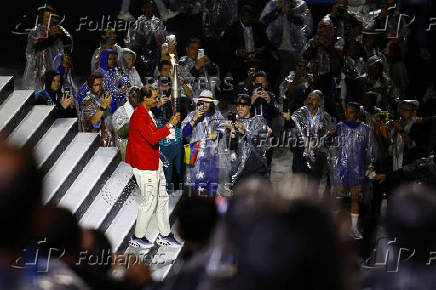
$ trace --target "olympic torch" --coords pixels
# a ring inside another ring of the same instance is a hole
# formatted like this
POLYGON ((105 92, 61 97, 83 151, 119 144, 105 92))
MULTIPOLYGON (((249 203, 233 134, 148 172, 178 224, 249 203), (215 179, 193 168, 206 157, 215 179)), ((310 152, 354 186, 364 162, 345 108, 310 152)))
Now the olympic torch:
MULTIPOLYGON (((174 54, 170 54, 171 61, 172 67, 172 73, 171 94, 171 99, 173 106, 173 113, 177 112, 181 113, 181 109, 180 90, 178 74, 178 65, 176 61, 176 58, 174 54)), ((180 126, 180 123, 177 125, 180 126)))

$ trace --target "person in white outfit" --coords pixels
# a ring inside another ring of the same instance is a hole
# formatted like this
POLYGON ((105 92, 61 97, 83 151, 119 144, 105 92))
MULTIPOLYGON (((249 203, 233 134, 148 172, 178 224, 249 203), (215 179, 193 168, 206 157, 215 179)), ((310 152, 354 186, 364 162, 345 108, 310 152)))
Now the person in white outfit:
POLYGON ((150 248, 154 245, 146 238, 146 231, 153 214, 155 213, 157 218, 158 228, 160 233, 157 240, 157 244, 167 246, 180 247, 181 245, 170 231, 168 203, 169 199, 166 187, 166 181, 163 169, 163 163, 159 157, 159 150, 158 141, 170 135, 170 129, 175 127, 180 120, 180 113, 177 113, 171 117, 168 123, 160 129, 157 128, 155 119, 151 109, 156 106, 158 99, 158 91, 149 87, 143 87, 140 92, 140 104, 137 106, 130 119, 129 136, 126 151, 126 162, 132 166, 134 175, 137 183, 141 191, 142 199, 138 209, 138 213, 135 228, 135 232, 131 239, 129 244, 134 247, 145 248, 150 248))

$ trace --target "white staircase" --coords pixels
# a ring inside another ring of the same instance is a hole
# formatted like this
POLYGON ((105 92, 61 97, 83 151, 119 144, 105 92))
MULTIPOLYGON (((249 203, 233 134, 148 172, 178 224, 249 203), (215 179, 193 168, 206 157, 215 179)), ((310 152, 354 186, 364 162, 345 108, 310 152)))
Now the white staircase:
MULTIPOLYGON (((54 107, 50 106, 33 105, 34 92, 29 90, 14 90, 14 78, 0 76, 0 130, 7 137, 9 142, 17 146, 33 146, 39 167, 44 175, 44 203, 52 203, 70 210, 75 214, 80 224, 84 227, 99 229, 105 232, 112 244, 112 251, 123 254, 127 249, 130 236, 133 232, 140 196, 140 191, 135 182, 130 166, 122 161, 117 148, 107 148, 99 147, 98 135, 94 133, 78 133, 77 128, 77 118, 70 118, 54 119, 52 114, 54 107)), ((180 251, 165 247, 155 246, 150 252, 152 262, 155 254, 168 260, 158 265, 151 265, 152 275, 158 280, 162 280, 167 274, 180 251)), ((158 233, 156 220, 152 218, 147 235, 153 242, 157 237, 158 233)), ((170 213, 172 212, 181 194, 170 195, 170 213)))

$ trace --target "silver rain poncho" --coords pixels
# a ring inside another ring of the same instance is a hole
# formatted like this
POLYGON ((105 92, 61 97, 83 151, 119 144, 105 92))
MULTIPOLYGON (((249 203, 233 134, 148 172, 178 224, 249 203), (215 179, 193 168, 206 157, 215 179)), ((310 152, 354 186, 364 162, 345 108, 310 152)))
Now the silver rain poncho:
POLYGON ((215 38, 220 37, 223 32, 229 26, 237 20, 237 12, 238 8, 237 1, 233 0, 205 0, 205 4, 203 6, 202 21, 203 25, 202 26, 204 31, 205 37, 215 38))
MULTIPOLYGON (((104 46, 99 46, 101 47, 96 48, 91 59, 91 73, 94 73, 98 68, 100 60, 99 61, 100 55, 100 53, 106 49, 104 46)), ((118 44, 114 44, 110 49, 112 49, 115 53, 119 54, 122 50, 122 49, 118 44)))
MULTIPOLYGON (((238 181, 246 167, 249 157, 253 154, 260 164, 264 165, 265 169, 267 168, 266 151, 272 147, 268 139, 270 129, 267 125, 266 120, 263 117, 257 116, 249 118, 241 118, 237 117, 236 121, 242 123, 246 133, 238 138, 237 152, 231 152, 228 166, 231 170, 230 174, 232 179, 230 179, 232 186, 238 181)), ((224 140, 229 140, 230 131, 226 129, 226 135, 224 140)))
POLYGON ((61 35, 57 36, 52 43, 45 48, 43 42, 48 41, 50 37, 48 28, 41 24, 40 24, 29 32, 26 48, 26 65, 23 77, 23 88, 36 90, 42 88, 41 78, 44 72, 53 68, 53 63, 56 56, 63 53, 66 42, 71 42, 71 36, 62 26, 58 26, 61 30, 61 35), (38 48, 39 44, 42 47, 38 48))
POLYGON ((313 21, 311 13, 307 6, 306 2, 299 0, 294 1, 295 7, 291 8, 290 16, 287 17, 284 11, 278 11, 278 0, 270 0, 265 7, 260 16, 260 20, 267 25, 267 36, 271 43, 277 48, 280 46, 284 33, 289 33, 291 44, 294 50, 299 55, 302 53, 307 44, 308 40, 312 33, 313 29, 313 21), (283 25, 287 25, 284 29, 283 25), (284 19, 281 15, 284 14, 284 19), (283 20, 286 23, 282 23, 283 20))
POLYGON ((311 168, 311 163, 315 162, 316 155, 319 154, 327 155, 328 151, 324 143, 325 139, 329 132, 328 130, 331 123, 330 115, 325 111, 321 105, 315 117, 312 118, 314 122, 310 122, 309 117, 310 114, 307 106, 303 106, 294 112, 291 117, 296 129, 294 133, 295 134, 294 139, 299 143, 295 145, 304 148, 303 155, 307 161, 308 168, 311 168))
POLYGON ((138 60, 143 64, 146 76, 152 76, 160 58, 161 54, 161 45, 165 40, 168 34, 162 20, 153 15, 150 19, 143 15, 141 15, 135 22, 133 26, 129 28, 127 35, 124 41, 126 46, 130 49, 136 52, 138 60))
POLYGON ((113 114, 111 122, 116 136, 116 142, 117 146, 120 150, 122 157, 123 161, 125 158, 126 148, 127 146, 128 138, 122 138, 118 135, 117 131, 126 125, 127 124, 128 126, 131 117, 134 111, 134 109, 132 105, 131 105, 129 101, 126 101, 124 105, 118 108, 113 114))
POLYGON ((214 83, 212 78, 216 78, 217 81, 220 75, 218 66, 211 61, 211 63, 200 68, 199 73, 199 77, 195 79, 191 72, 195 65, 195 60, 187 56, 180 57, 178 64, 178 68, 181 75, 187 82, 191 85, 194 96, 198 96, 202 91, 206 89, 214 92, 214 87, 215 83, 214 83), (213 70, 217 72, 213 75, 209 75, 208 67, 213 67, 213 70))
MULTIPOLYGON (((205 115, 203 121, 198 122, 194 127, 190 135, 185 136, 189 144, 192 144, 199 141, 198 148, 198 154, 194 165, 188 165, 187 172, 185 179, 186 184, 194 186, 194 188, 200 191, 207 190, 209 195, 215 195, 218 188, 219 174, 219 149, 220 137, 218 137, 214 140, 207 139, 210 133, 217 131, 220 136, 223 136, 226 127, 224 119, 220 111, 216 110, 213 116, 205 115)), ((181 125, 182 131, 186 127, 195 114, 195 111, 189 113, 187 117, 183 121, 181 125)))
POLYGON ((336 129, 336 136, 335 141, 331 147, 330 154, 330 165, 332 180, 332 184, 344 186, 355 186, 363 184, 365 173, 371 163, 374 162, 374 150, 373 135, 370 128, 366 124, 359 122, 350 122, 344 121, 337 124, 336 129))
POLYGON ((129 54, 133 54, 134 58, 133 62, 135 63, 136 57, 136 53, 130 49, 126 48, 122 48, 121 52, 119 53, 118 54, 118 64, 123 74, 128 75, 130 86, 142 87, 143 86, 140 75, 139 74, 135 67, 136 66, 133 66, 129 69, 126 64, 127 60, 129 54))

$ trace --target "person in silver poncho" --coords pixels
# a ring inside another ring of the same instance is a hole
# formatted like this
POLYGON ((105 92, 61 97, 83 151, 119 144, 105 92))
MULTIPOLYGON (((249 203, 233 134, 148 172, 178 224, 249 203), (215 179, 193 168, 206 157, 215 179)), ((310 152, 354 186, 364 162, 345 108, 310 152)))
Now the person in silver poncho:
POLYGON ((226 141, 230 150, 230 164, 231 168, 230 177, 231 184, 234 185, 241 180, 252 175, 259 175, 266 176, 267 172, 267 163, 266 152, 271 146, 268 141, 268 137, 271 131, 267 124, 266 120, 261 116, 251 116, 250 112, 251 108, 250 96, 241 94, 236 101, 237 115, 234 119, 231 116, 226 123, 227 128, 224 140, 226 141))
POLYGON ((136 107, 140 101, 140 87, 131 87, 128 92, 128 101, 122 106, 117 109, 114 113, 112 117, 112 125, 116 134, 116 142, 117 146, 120 150, 123 161, 125 158, 126 149, 128 138, 130 117, 131 117, 136 107))
POLYGON ((122 73, 123 73, 128 76, 130 86, 142 87, 143 85, 141 78, 139 74, 134 65, 136 60, 136 53, 133 51, 127 48, 123 48, 119 54, 118 55, 118 64, 121 69, 122 73))
POLYGON ((23 88, 37 90, 43 87, 42 76, 44 72, 53 68, 53 63, 54 59, 59 53, 63 53, 66 46, 72 46, 72 39, 70 34, 61 26, 56 24, 58 20, 58 16, 52 7, 46 5, 39 9, 38 21, 38 25, 32 29, 28 35, 26 50, 26 66, 23 78, 23 88))
POLYGON ((135 52, 137 56, 136 66, 139 72, 142 77, 152 77, 160 58, 161 50, 161 46, 164 42, 167 36, 167 32, 162 20, 155 15, 158 15, 152 0, 147 0, 143 2, 142 10, 143 14, 135 21, 134 25, 129 28, 127 35, 124 41, 126 46, 135 52))
POLYGON ((195 190, 204 191, 205 189, 210 196, 215 196, 218 188, 219 174, 219 160, 218 151, 219 141, 223 136, 225 129, 225 122, 221 113, 217 107, 218 102, 213 96, 212 91, 205 90, 201 93, 199 98, 193 98, 196 105, 196 110, 189 113, 183 121, 181 125, 183 137, 187 138, 191 148, 190 164, 188 166, 185 184, 189 184, 193 186, 195 190))
POLYGON ((91 70, 91 73, 94 73, 100 66, 100 53, 107 49, 112 49, 115 53, 119 54, 121 52, 122 48, 116 43, 117 37, 116 31, 112 27, 108 27, 105 31, 100 34, 100 45, 94 52, 92 57, 91 58, 91 62, 90 66, 91 70))
POLYGON ((373 134, 369 126, 359 121, 358 120, 360 109, 360 104, 353 102, 349 102, 346 106, 346 120, 338 123, 336 127, 335 132, 337 142, 331 148, 331 157, 330 162, 332 173, 332 182, 336 187, 336 198, 341 199, 346 196, 349 189, 351 196, 351 204, 350 209, 352 225, 351 230, 351 234, 355 239, 359 239, 363 238, 357 226, 359 215, 359 199, 367 170, 369 170, 367 174, 368 176, 370 171, 375 173, 373 165, 374 159, 374 151, 373 134))
POLYGON ((286 1, 284 0, 271 0, 265 7, 261 15, 260 19, 267 27, 267 35, 269 40, 277 50, 280 63, 280 77, 283 77, 290 70, 294 69, 297 60, 301 55, 307 44, 307 42, 312 33, 313 25, 312 16, 305 1, 299 0, 286 1))
POLYGON ((216 64, 212 62, 206 54, 200 55, 200 58, 198 52, 202 45, 200 39, 196 38, 191 38, 186 44, 186 56, 181 57, 178 63, 179 67, 179 71, 182 77, 188 82, 193 81, 192 88, 194 95, 198 95, 201 91, 205 90, 209 90, 214 91, 213 83, 210 78, 219 77, 219 68, 216 64))
POLYGON ((292 169, 294 174, 303 174, 313 179, 316 188, 313 188, 313 192, 317 194, 319 184, 327 169, 327 149, 324 142, 328 134, 333 133, 334 127, 331 123, 330 115, 324 110, 323 103, 324 98, 322 92, 318 90, 314 90, 308 96, 306 100, 306 105, 301 107, 291 115, 290 112, 284 114, 285 119, 292 120, 295 129, 293 129, 293 143, 291 149, 293 152, 293 160, 292 169))

